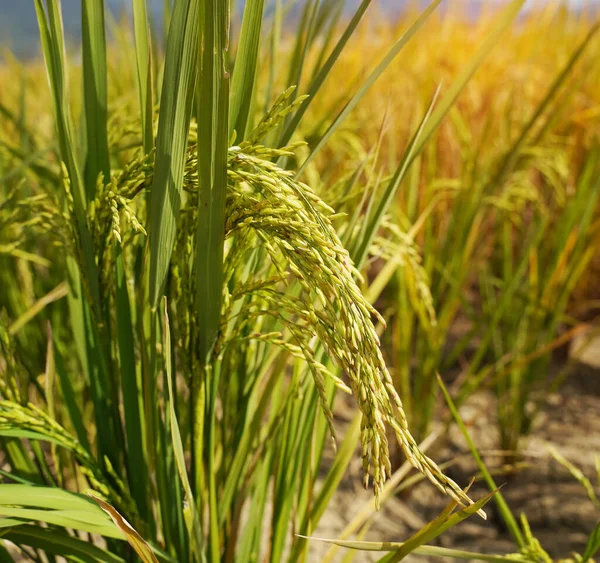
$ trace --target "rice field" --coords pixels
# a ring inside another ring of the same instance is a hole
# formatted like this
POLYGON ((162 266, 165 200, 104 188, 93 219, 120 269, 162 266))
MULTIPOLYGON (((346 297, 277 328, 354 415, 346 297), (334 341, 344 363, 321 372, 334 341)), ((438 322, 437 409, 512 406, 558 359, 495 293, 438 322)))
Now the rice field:
POLYGON ((592 5, 576 10, 554 1, 530 10, 519 0, 473 10, 461 2, 413 3, 394 16, 373 0, 244 1, 165 0, 159 24, 150 2, 132 0, 130 13, 113 14, 101 0, 83 0, 79 39, 65 36, 60 0, 33 0, 39 31, 39 56, 25 61, 5 50, 0 61, 0 555, 2 561, 170 562, 393 561, 415 557, 495 561, 591 561, 600 547, 598 486, 598 367, 584 373, 588 391, 575 393, 583 359, 598 333, 600 257, 600 21, 592 5), (552 463, 561 470, 581 518, 573 541, 552 507, 549 528, 538 528, 531 467, 552 463), (413 514, 394 537, 385 537, 391 506, 413 514), (502 542, 485 541, 485 530, 497 530, 502 542), (349 493, 360 483, 369 493, 349 493))

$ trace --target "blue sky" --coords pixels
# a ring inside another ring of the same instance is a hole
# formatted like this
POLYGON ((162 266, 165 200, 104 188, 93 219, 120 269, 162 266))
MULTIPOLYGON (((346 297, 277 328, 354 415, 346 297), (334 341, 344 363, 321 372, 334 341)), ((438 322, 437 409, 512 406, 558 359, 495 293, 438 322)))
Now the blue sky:
MULTIPOLYGON (((33 0, 0 0, 0 47, 8 45, 19 55, 28 56, 37 54, 37 26, 33 0)), ((70 33, 77 33, 79 28, 81 0, 62 0, 65 26, 70 33)), ((564 3, 575 9, 588 5, 600 6, 600 0, 563 0, 564 3)), ((131 0, 106 0, 107 6, 118 11, 120 7, 131 7, 131 0)), ((402 0, 374 0, 375 5, 394 7, 402 4, 402 0)), ((547 4, 549 0, 527 0, 526 6, 530 8, 547 4)), ((150 5, 159 10, 165 0, 148 0, 150 5)), ((491 0, 467 0, 474 5, 482 4, 491 0)), ((360 0, 349 0, 347 5, 358 4, 360 0)), ((500 3, 506 0, 493 0, 500 3)), ((244 0, 237 0, 240 4, 244 0)))

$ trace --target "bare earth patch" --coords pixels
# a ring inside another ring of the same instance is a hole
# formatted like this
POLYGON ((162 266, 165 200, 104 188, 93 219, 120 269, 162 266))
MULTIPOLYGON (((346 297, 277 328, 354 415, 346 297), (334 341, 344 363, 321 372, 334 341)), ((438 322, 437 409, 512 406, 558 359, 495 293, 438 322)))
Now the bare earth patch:
MULTIPOLYGON (((573 552, 583 552, 588 537, 600 517, 583 488, 564 467, 554 460, 547 449, 548 444, 583 471, 584 475, 596 483, 595 457, 600 455, 600 365, 578 364, 572 375, 557 393, 549 395, 530 436, 523 441, 524 466, 516 476, 498 475, 496 481, 515 516, 526 514, 534 534, 553 558, 569 557, 573 552)), ((447 502, 429 483, 421 483, 412 488, 407 496, 393 499, 372 519, 370 529, 363 539, 371 541, 404 541, 442 510, 447 502)), ((438 539, 436 545, 469 551, 504 554, 515 552, 516 548, 491 502, 487 507, 488 521, 473 517, 454 528, 438 539)), ((313 536, 337 539, 348 522, 371 498, 370 491, 362 490, 360 461, 357 457, 313 536)), ((495 409, 491 393, 481 392, 474 395, 461 411, 477 446, 483 453, 498 450, 498 437, 495 422, 495 409)), ((465 486, 477 471, 474 461, 468 457, 466 444, 457 429, 453 429, 446 443, 433 452, 433 458, 441 462, 459 457, 461 461, 449 470, 449 476, 465 486)), ((311 542, 309 561, 321 562, 331 547, 319 542, 311 542)), ((382 554, 357 552, 354 561, 367 563, 379 559, 382 554)), ((484 455, 488 467, 498 469, 502 463, 499 455, 484 455)), ((485 485, 476 483, 471 491, 476 499, 487 491, 485 485)), ((348 552, 340 548, 332 561, 342 561, 348 552)), ((434 557, 410 556, 408 560, 437 561, 434 557)), ((600 354, 600 341, 593 354, 600 354)))

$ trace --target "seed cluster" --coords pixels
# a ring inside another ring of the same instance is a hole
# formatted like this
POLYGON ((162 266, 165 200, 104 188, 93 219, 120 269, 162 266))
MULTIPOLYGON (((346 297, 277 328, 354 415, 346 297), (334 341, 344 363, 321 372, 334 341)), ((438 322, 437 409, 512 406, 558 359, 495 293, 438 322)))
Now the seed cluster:
MULTIPOLYGON (((356 281, 360 277, 331 222, 334 212, 306 185, 293 179, 292 174, 277 167, 271 160, 282 152, 247 143, 230 151, 228 211, 226 229, 228 239, 233 239, 227 270, 239 270, 248 245, 256 244, 265 250, 278 275, 264 283, 254 278, 224 300, 229 305, 243 294, 254 293, 261 296, 261 301, 249 300, 239 313, 242 325, 261 315, 276 317, 285 326, 296 347, 289 350, 296 356, 302 353, 312 372, 324 412, 331 426, 332 416, 325 391, 324 379, 329 373, 315 357, 315 337, 345 373, 362 415, 361 438, 366 486, 372 476, 376 497, 380 494, 385 481, 391 474, 386 428, 391 428, 408 459, 440 489, 462 503, 471 501, 455 483, 444 476, 436 465, 420 451, 409 431, 402 405, 384 361, 372 318, 384 321, 361 293, 356 281), (300 291, 292 291, 295 283, 300 291)), ((280 335, 274 335, 272 341, 283 342, 280 335)))
POLYGON ((87 480, 91 488, 96 492, 120 506, 130 514, 135 516, 137 512, 134 501, 130 496, 126 486, 111 467, 109 461, 105 458, 106 470, 102 470, 87 450, 76 440, 55 420, 43 411, 31 403, 23 405, 11 400, 0 400, 0 431, 17 429, 34 433, 43 440, 47 440, 72 452, 78 463, 78 467, 87 480), (112 484, 106 479, 105 472, 110 475, 112 484))

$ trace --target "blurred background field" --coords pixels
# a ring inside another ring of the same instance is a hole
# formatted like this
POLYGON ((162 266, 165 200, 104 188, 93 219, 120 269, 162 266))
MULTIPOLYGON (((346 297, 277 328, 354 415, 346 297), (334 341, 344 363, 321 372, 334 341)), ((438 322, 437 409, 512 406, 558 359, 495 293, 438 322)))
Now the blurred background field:
MULTIPOLYGON (((497 25, 499 5, 445 1, 388 67, 314 158, 302 165, 376 65, 421 12, 415 3, 400 11, 389 3, 373 3, 289 140, 306 143, 278 162, 295 171, 301 166, 302 179, 338 213, 331 221, 353 257, 361 256, 362 290, 387 322, 387 330, 379 323, 383 354, 418 442, 435 433, 434 458, 450 462, 449 475, 463 485, 479 470, 450 415, 436 378, 440 374, 483 456, 517 518, 524 512, 533 532, 554 560, 582 551, 599 520, 598 501, 593 495, 600 452, 600 177, 600 35, 597 31, 598 8, 593 2, 530 2, 475 69, 473 62, 497 25), (400 172, 402 180, 367 248, 363 248, 369 221, 400 172), (584 472, 578 480, 548 452, 549 443, 584 472), (427 119, 457 95, 436 129, 427 129, 427 119), (413 156, 414 143, 423 149, 413 156)), ((50 322, 67 366, 77 371, 61 287, 65 281, 64 252, 47 227, 43 207, 36 211, 18 203, 20 197, 36 198, 61 181, 51 92, 36 38, 37 26, 32 5, 17 14, 14 3, 0 0, 0 33, 21 34, 3 54, 0 69, 0 308, 13 348, 31 379, 26 396, 42 406, 47 374, 47 327, 50 322)), ((305 13, 299 4, 279 23, 267 11, 249 122, 255 125, 289 84, 299 84, 298 93, 307 92, 355 7, 325 2, 330 7, 303 40, 295 31, 305 13)), ((376 515, 367 492, 355 490, 362 464, 356 455, 318 526, 309 535, 403 541, 445 506, 412 476, 376 515), (365 504, 370 509, 358 528, 350 528, 365 504)), ((108 3, 116 17, 108 19, 108 143, 115 169, 123 169, 141 143, 136 47, 129 15, 108 3)), ((515 534, 501 509, 494 509, 488 523, 471 520, 437 540, 439 546, 502 554, 517 551, 515 534)), ((68 49, 70 98, 75 123, 85 124, 81 54, 77 39, 79 17, 64 0, 65 27, 72 35, 68 49)), ((343 396, 334 402, 335 425, 342 440, 355 417, 355 405, 343 396)), ((155 23, 153 92, 160 92, 166 31, 155 23)), ((341 560, 341 552, 314 542, 304 553, 308 561, 341 560)), ((321 484, 338 458, 326 445, 323 465, 315 464, 314 478, 321 484)), ((91 420, 88 390, 80 389, 83 416, 91 420)), ((285 135, 284 125, 265 141, 273 146, 285 135)), ((405 456, 399 448, 391 451, 395 470, 405 456)), ((488 488, 479 479, 473 489, 482 496, 488 488)), ((355 561, 378 560, 359 552, 355 561)), ((127 267, 133 280, 133 249, 127 267)), ((10 363, 0 355, 0 371, 10 363)), ((162 1, 151 9, 162 15, 162 1)), ((234 16, 233 27, 239 29, 241 18, 234 16)))

